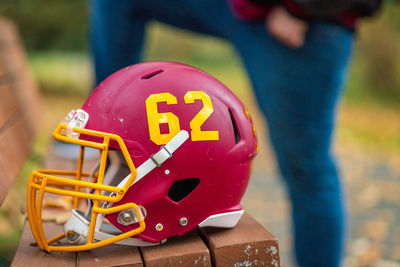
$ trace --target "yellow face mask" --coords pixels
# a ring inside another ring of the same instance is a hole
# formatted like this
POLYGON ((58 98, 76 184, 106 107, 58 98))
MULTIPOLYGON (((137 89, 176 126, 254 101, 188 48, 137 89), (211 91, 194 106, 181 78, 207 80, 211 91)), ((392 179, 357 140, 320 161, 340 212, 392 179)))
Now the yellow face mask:
POLYGON ((71 111, 64 122, 59 124, 53 134, 55 139, 80 146, 80 152, 76 171, 53 170, 41 169, 32 172, 29 179, 27 194, 27 212, 30 225, 33 235, 40 249, 50 252, 55 251, 79 251, 88 250, 114 243, 141 233, 145 230, 144 217, 140 208, 134 203, 126 203, 112 208, 112 204, 121 200, 137 176, 137 172, 124 142, 120 136, 114 134, 84 129, 89 115, 83 110, 71 111), (46 237, 43 227, 42 212, 45 194, 52 194, 73 197, 73 209, 72 216, 87 224, 87 231, 84 238, 80 238, 83 234, 73 229, 49 238, 46 237), (130 176, 121 187, 103 184, 110 142, 117 143, 130 171, 130 176), (109 235, 107 239, 99 240, 95 238, 96 227, 106 214, 119 213, 125 215, 123 211, 135 219, 138 227, 130 231, 115 235, 109 235), (90 173, 82 171, 85 147, 93 148, 100 150, 100 160, 99 169, 95 181, 83 181, 90 178, 90 173), (91 217, 87 220, 77 211, 80 200, 91 201, 91 217), (82 140, 78 139, 81 134, 95 138, 100 142, 82 140), (59 243, 65 239, 64 245, 59 243))

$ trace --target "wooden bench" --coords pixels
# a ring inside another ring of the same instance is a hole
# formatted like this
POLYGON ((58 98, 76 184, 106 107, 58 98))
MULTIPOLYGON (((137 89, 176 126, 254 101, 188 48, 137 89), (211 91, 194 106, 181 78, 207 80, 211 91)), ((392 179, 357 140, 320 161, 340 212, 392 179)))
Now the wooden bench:
MULTIPOLYGON (((39 250, 35 243, 28 223, 25 224, 20 241, 11 266, 111 266, 232 266, 236 267, 247 266, 280 266, 279 248, 277 239, 250 216, 246 213, 234 229, 216 229, 211 228, 197 229, 183 236, 171 238, 166 244, 157 246, 140 248, 127 246, 112 245, 85 252, 48 253, 39 250)), ((25 55, 15 28, 13 24, 1 18, 0 23, 0 167, 1 174, 0 205, 5 197, 28 155, 40 113, 38 109, 40 102, 38 91, 29 74, 25 55)), ((44 163, 44 167, 66 169, 73 169, 76 163, 72 160, 67 160, 52 154, 51 149, 44 163)), ((52 222, 45 222, 46 231, 57 233, 61 232, 62 226, 52 222)))

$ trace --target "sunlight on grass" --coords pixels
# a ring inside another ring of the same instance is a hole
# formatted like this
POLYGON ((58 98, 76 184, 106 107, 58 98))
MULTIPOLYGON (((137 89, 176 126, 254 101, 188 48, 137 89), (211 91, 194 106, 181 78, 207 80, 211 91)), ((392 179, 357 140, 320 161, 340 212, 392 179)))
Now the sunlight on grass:
POLYGON ((340 112, 339 120, 338 139, 341 145, 357 145, 366 149, 379 153, 400 154, 400 111, 392 107, 384 106, 380 103, 373 103, 369 102, 356 105, 352 102, 345 101, 345 102, 340 112))
POLYGON ((38 83, 40 89, 42 93, 56 94, 61 95, 76 95, 85 96, 92 84, 92 75, 90 63, 87 55, 79 53, 68 52, 70 53, 51 51, 49 52, 40 52, 29 54, 29 62, 38 83))

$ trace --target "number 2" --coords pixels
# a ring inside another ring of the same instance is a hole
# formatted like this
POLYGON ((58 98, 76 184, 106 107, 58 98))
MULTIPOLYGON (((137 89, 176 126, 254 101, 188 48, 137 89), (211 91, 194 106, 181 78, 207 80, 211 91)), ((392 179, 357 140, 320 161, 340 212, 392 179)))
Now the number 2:
MULTIPOLYGON (((161 102, 166 102, 168 105, 177 104, 177 100, 176 97, 169 93, 151 94, 146 100, 146 108, 150 138, 156 145, 162 145, 168 143, 180 130, 179 118, 174 114, 170 112, 164 113, 159 113, 158 111, 157 104, 161 102), (164 124, 168 124, 169 132, 162 134, 160 130, 160 124, 164 124)), ((204 91, 188 91, 184 97, 185 104, 193 104, 197 100, 201 100, 203 104, 202 108, 190 122, 191 134, 191 140, 194 141, 219 140, 219 131, 202 131, 201 127, 214 111, 210 97, 204 91)))
POLYGON ((214 111, 210 97, 202 91, 188 91, 184 97, 185 103, 190 104, 194 103, 196 99, 202 101, 203 107, 190 122, 191 134, 191 140, 194 141, 215 140, 219 140, 219 131, 202 131, 201 126, 210 116, 214 111))

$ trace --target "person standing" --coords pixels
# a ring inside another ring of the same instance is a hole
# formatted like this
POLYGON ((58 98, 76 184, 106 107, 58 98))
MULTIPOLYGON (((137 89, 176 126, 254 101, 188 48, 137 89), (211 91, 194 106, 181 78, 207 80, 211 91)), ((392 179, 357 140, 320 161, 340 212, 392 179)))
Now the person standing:
POLYGON ((296 260, 299 266, 340 266, 344 250, 345 236, 346 206, 334 157, 331 150, 332 136, 335 124, 335 111, 348 70, 348 66, 352 53, 356 23, 360 17, 372 15, 379 8, 380 0, 342 0, 334 1, 312 0, 210 0, 150 0, 146 1, 132 0, 90 0, 90 19, 91 48, 93 53, 96 84, 98 84, 113 72, 142 60, 146 23, 154 19, 178 27, 200 33, 220 37, 230 41, 239 53, 249 76, 260 108, 267 120, 270 138, 292 207, 292 212, 296 260))

